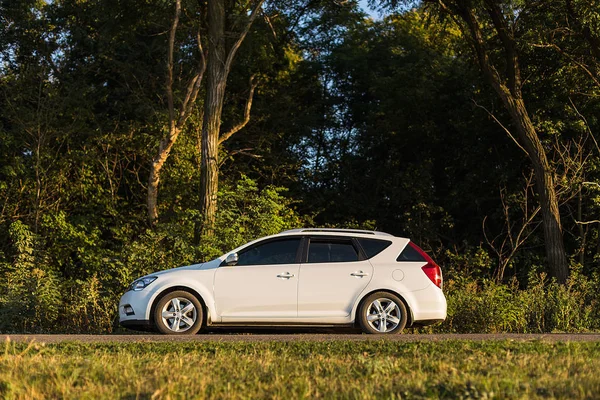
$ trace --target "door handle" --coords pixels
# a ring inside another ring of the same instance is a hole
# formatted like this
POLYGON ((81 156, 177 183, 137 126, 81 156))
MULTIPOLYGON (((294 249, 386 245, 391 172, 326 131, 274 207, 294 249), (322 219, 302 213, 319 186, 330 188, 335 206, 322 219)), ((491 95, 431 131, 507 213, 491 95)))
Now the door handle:
POLYGON ((362 272, 364 271, 357 271, 359 272, 354 272, 350 274, 351 276, 358 277, 362 277, 370 275, 367 273, 362 272))
POLYGON ((285 272, 285 273, 278 274, 277 277, 280 278, 285 279, 289 279, 295 276, 294 274, 290 274, 289 272, 285 272))

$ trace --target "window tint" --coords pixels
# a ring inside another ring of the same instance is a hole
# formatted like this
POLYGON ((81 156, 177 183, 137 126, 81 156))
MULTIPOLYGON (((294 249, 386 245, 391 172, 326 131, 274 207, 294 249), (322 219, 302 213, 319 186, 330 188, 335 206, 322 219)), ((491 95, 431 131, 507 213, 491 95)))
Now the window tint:
POLYGON ((368 259, 373 257, 378 254, 389 246, 390 246, 392 242, 388 241, 373 239, 357 238, 364 251, 368 259))
POLYGON ((308 263, 344 262, 358 261, 358 253, 350 241, 347 242, 343 241, 315 241, 311 240, 309 247, 308 258, 308 263))
POLYGON ((295 263, 297 250, 300 242, 300 238, 295 238, 293 239, 289 239, 270 241, 264 244, 259 244, 246 251, 240 252, 237 266, 251 265, 263 265, 286 264, 290 264, 295 263))
POLYGON ((406 245, 406 246, 399 256, 398 255, 397 261, 426 261, 424 257, 415 249, 409 244, 406 245))

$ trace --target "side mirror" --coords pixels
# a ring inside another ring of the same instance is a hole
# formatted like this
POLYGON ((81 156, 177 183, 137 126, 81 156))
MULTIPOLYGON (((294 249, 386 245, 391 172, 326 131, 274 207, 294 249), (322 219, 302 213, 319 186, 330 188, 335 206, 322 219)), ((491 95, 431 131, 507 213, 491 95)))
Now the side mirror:
POLYGON ((224 264, 228 266, 232 266, 237 264, 239 258, 237 253, 232 253, 228 255, 224 263, 224 264))

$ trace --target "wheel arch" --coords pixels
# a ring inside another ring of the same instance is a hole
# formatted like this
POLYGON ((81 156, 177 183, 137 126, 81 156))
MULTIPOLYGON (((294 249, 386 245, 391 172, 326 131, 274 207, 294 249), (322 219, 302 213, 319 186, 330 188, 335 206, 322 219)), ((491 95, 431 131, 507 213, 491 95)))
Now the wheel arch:
POLYGON ((194 295, 198 300, 201 304, 203 309, 203 315, 202 328, 207 326, 211 316, 211 312, 203 296, 195 289, 189 286, 185 285, 175 285, 163 289, 155 295, 151 303, 149 311, 149 321, 153 327, 155 323, 154 318, 154 313, 157 305, 163 297, 170 293, 177 291, 185 291, 190 293, 194 295))
POLYGON ((412 326, 414 319, 412 308, 411 308, 403 295, 394 290, 386 288, 380 288, 371 290, 363 295, 361 297, 357 302, 352 312, 352 320, 355 326, 358 324, 358 319, 357 321, 356 315, 358 311, 367 297, 374 293, 379 292, 384 292, 392 294, 398 297, 403 303, 407 311, 407 318, 406 329, 412 326))

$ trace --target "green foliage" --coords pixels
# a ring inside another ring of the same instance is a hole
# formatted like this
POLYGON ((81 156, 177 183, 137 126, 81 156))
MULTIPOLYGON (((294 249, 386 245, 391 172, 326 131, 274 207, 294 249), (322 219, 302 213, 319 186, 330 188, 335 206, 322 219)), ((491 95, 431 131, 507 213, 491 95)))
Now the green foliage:
POLYGON ((525 320, 523 307, 518 300, 518 290, 514 285, 498 285, 489 280, 485 280, 481 283, 469 278, 460 280, 451 280, 447 282, 446 288, 448 307, 448 319, 438 329, 443 331, 464 333, 481 332, 489 333, 508 332, 523 332, 525 320))
POLYGON ((0 262, 0 331, 35 331, 40 332, 50 329, 58 319, 60 307, 60 282, 53 271, 48 268, 47 260, 36 256, 36 246, 34 234, 20 220, 11 224, 9 231, 12 247, 8 257, 13 260, 0 262))
POLYGON ((75 332, 104 333, 111 332, 113 328, 117 311, 117 299, 120 294, 122 286, 112 286, 110 291, 102 287, 102 282, 95 275, 85 280, 68 280, 63 284, 61 309, 64 316, 60 321, 61 325, 51 327, 48 331, 75 332))
POLYGON ((243 175, 239 180, 232 185, 222 186, 219 193, 219 208, 216 224, 216 234, 211 238, 203 238, 200 250, 204 260, 208 260, 220 255, 253 239, 278 233, 284 230, 301 227, 310 223, 304 218, 300 218, 291 207, 293 203, 283 195, 287 190, 281 187, 267 186, 262 189, 259 188, 256 182, 243 175))
POLYGON ((520 300, 526 312, 527 332, 568 332, 591 331, 600 329, 600 298, 599 294, 600 282, 597 275, 590 277, 584 276, 581 272, 581 268, 575 267, 572 271, 570 278, 565 285, 559 285, 553 280, 549 280, 545 274, 531 274, 528 289, 520 294, 520 300))
POLYGON ((548 279, 545 273, 531 272, 527 288, 519 289, 517 280, 513 280, 508 284, 499 284, 489 280, 479 281, 470 277, 453 279, 445 283, 445 291, 448 303, 448 319, 438 327, 434 327, 432 331, 466 333, 484 332, 491 333, 507 332, 518 333, 574 332, 597 331, 600 327, 600 279, 595 275, 591 278, 582 274, 579 267, 574 269, 566 285, 557 284, 555 280, 548 279))
POLYGON ((444 256, 445 263, 443 264, 448 267, 444 272, 445 276, 451 278, 456 276, 458 280, 461 277, 487 276, 491 273, 492 259, 487 250, 480 246, 476 248, 470 248, 466 246, 464 248, 452 250, 446 250, 446 254, 440 256, 444 256))

